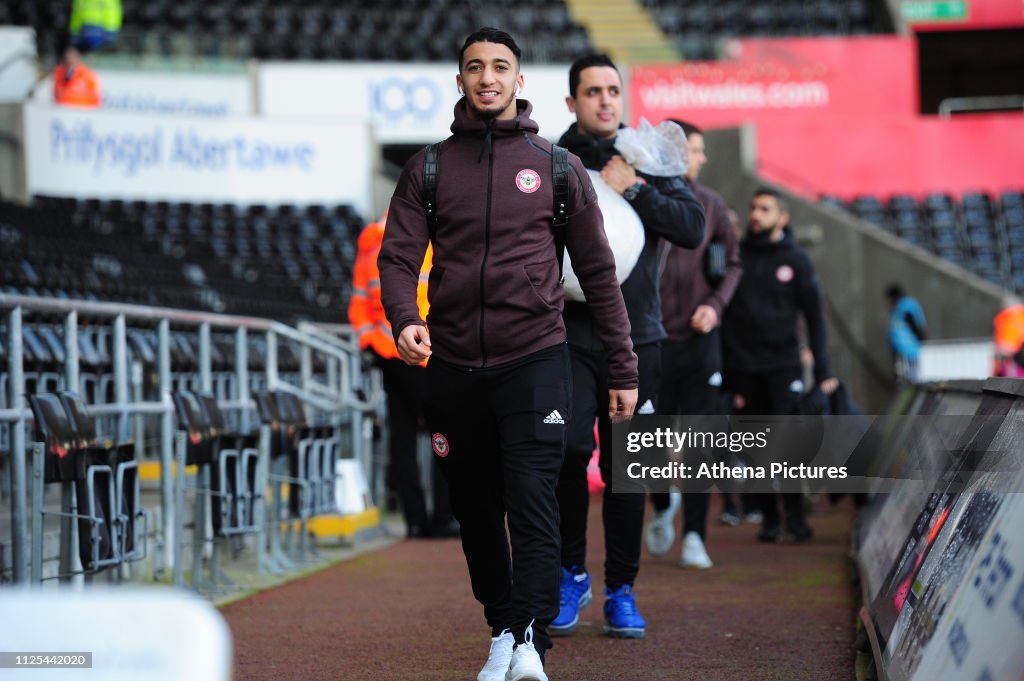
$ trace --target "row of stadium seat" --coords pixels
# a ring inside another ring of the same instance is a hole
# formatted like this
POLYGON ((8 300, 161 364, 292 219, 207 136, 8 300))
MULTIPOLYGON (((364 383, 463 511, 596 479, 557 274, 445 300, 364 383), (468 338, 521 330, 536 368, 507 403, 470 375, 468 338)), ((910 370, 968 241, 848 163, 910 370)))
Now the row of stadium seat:
POLYGON ((683 56, 690 59, 716 59, 716 41, 722 37, 779 36, 860 35, 880 32, 869 0, 726 0, 719 2, 709 2, 689 0, 640 0, 658 26, 675 41, 683 56))
POLYGON ((1 287, 4 292, 65 298, 123 302, 264 317, 292 323, 305 319, 336 322, 342 320, 350 286, 357 234, 363 222, 350 207, 256 207, 238 208, 198 204, 120 202, 38 197, 32 208, 0 203, 1 287))
POLYGON ((894 195, 885 200, 875 196, 859 196, 847 203, 835 197, 824 196, 821 201, 850 211, 858 216, 908 241, 972 271, 995 284, 1018 291, 1024 291, 1024 192, 1006 191, 996 197, 982 192, 966 193, 957 200, 945 193, 929 193, 920 200, 910 195, 894 195))
MULTIPOLYGON (((22 350, 25 367, 31 370, 60 370, 66 361, 66 352, 63 327, 58 323, 34 322, 22 326, 22 350)), ((93 326, 86 322, 77 328, 77 348, 79 365, 86 370, 109 370, 113 364, 113 336, 108 325, 93 326)), ((169 336, 169 344, 171 367, 174 371, 184 372, 197 370, 199 363, 199 343, 197 334, 173 329, 169 336)), ((155 329, 132 328, 126 332, 127 354, 130 361, 139 361, 146 370, 157 366, 158 338, 155 329)), ((215 371, 229 371, 234 369, 234 336, 223 333, 212 333, 210 347, 211 369, 215 371)), ((247 339, 248 367, 250 371, 261 371, 266 368, 267 347, 265 338, 256 335, 247 339)), ((294 372, 300 369, 301 359, 289 343, 279 343, 277 365, 280 372, 294 372)), ((0 324, 0 361, 7 362, 7 324, 0 324)), ((314 357, 315 368, 320 368, 316 364, 322 358, 314 357)))
MULTIPOLYGON (((277 3, 264 0, 245 2, 238 0, 156 0, 144 3, 128 0, 123 3, 123 32, 113 51, 132 55, 157 53, 166 56, 200 56, 241 58, 323 60, 452 61, 466 34, 483 25, 502 26, 521 38, 525 59, 534 62, 569 61, 593 49, 583 27, 573 21, 564 2, 531 0, 503 8, 489 3, 436 0, 428 7, 404 0, 367 3, 344 0, 277 3)), ((53 55, 68 24, 68 2, 16 0, 0 6, 0 24, 31 25, 36 29, 40 55, 53 55)))
MULTIPOLYGON (((451 61, 466 34, 483 25, 501 26, 520 38, 527 62, 567 62, 594 49, 584 27, 572 19, 564 1, 529 0, 507 7, 479 1, 436 0, 427 7, 410 0, 385 0, 371 4, 349 0, 307 0, 291 3, 231 0, 156 0, 144 3, 128 0, 124 4, 124 29, 113 51, 131 55, 190 56, 302 60, 451 61)), ((717 39, 729 36, 861 35, 880 31, 878 19, 869 0, 726 0, 718 3, 705 0, 642 0, 641 4, 687 58, 715 58, 717 39)), ((0 7, 0 24, 30 25, 36 28, 40 55, 53 55, 68 24, 68 3, 58 0, 14 0, 0 7)))

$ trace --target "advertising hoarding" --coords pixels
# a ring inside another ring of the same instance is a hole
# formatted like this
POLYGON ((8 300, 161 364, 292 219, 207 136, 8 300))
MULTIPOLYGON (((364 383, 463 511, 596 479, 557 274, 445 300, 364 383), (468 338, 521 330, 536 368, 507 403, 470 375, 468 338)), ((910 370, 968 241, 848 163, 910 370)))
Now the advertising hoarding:
MULTIPOLYGON (((453 108, 459 97, 456 87, 456 65, 391 63, 365 64, 269 62, 260 66, 258 78, 258 111, 261 115, 287 117, 291 116, 361 119, 372 124, 376 140, 382 144, 426 144, 449 137, 453 108)), ((523 66, 525 86, 521 96, 535 105, 532 116, 540 125, 540 135, 556 140, 574 120, 564 102, 568 92, 568 65, 533 67, 523 66)))
POLYGON ((28 190, 30 194, 147 200, 205 201, 247 203, 293 203, 350 204, 363 214, 371 212, 371 138, 365 124, 339 121, 293 123, 241 117, 211 118, 134 115, 27 104, 24 116, 28 190))

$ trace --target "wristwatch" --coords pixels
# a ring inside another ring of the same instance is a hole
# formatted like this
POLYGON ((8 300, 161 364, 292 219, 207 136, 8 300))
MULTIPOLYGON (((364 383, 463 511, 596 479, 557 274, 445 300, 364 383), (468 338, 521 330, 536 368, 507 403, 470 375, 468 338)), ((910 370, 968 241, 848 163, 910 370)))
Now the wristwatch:
POLYGON ((633 201, 637 196, 646 183, 642 181, 638 181, 624 190, 623 197, 628 201, 633 201))

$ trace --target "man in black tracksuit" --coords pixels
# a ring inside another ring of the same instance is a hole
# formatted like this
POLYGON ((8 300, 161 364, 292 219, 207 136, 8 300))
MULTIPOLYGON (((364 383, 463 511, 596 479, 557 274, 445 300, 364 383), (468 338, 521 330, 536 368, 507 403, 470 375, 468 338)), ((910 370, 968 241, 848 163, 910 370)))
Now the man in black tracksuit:
MULTIPOLYGON (((661 358, 659 343, 667 335, 661 321, 657 256, 660 237, 686 249, 700 245, 704 230, 704 214, 700 203, 679 177, 656 177, 639 174, 615 151, 615 138, 621 124, 622 102, 621 78, 614 64, 606 55, 592 55, 576 61, 571 68, 569 107, 578 120, 558 142, 580 157, 587 169, 600 171, 605 182, 628 201, 643 223, 646 241, 636 266, 622 285, 639 369, 638 413, 654 413, 659 387, 661 358)), ((564 463, 558 485, 562 540, 562 590, 560 614, 550 627, 552 633, 569 634, 575 629, 579 610, 591 601, 590 579, 585 567, 587 513, 590 499, 585 469, 594 449, 594 417, 598 418, 601 472, 606 484, 611 482, 611 424, 605 404, 606 356, 594 332, 592 315, 595 311, 588 298, 586 303, 566 302, 564 314, 572 362, 573 384, 573 408, 564 463)), ((605 571, 606 596, 604 633, 614 637, 643 637, 646 623, 636 610, 632 589, 639 567, 645 496, 641 487, 634 492, 606 489, 603 504, 606 552, 605 571)))
MULTIPOLYGON (((793 413, 804 390, 797 325, 799 316, 804 318, 814 359, 814 378, 821 391, 830 395, 838 386, 838 380, 831 376, 827 351, 827 332, 823 311, 822 295, 813 264, 797 244, 788 226, 789 214, 786 199, 775 189, 764 187, 757 190, 752 198, 748 230, 741 244, 743 275, 723 319, 723 347, 726 382, 737 413, 753 415, 785 415, 793 413)), ((813 534, 805 522, 801 495, 797 493, 782 494, 786 517, 786 530, 796 540, 808 540, 813 534)), ((776 494, 762 494, 761 498, 763 519, 759 540, 773 542, 782 538, 776 494)))
MULTIPOLYGON (((379 264, 383 304, 401 356, 410 365, 430 357, 426 370, 426 417, 435 451, 447 480, 475 595, 491 628, 491 650, 477 681, 546 681, 542 657, 551 644, 546 625, 558 614, 559 532, 555 488, 562 463, 570 404, 570 371, 554 232, 552 145, 538 134, 529 103, 515 98, 524 81, 519 71, 519 48, 506 32, 483 28, 468 37, 460 55, 458 83, 465 96, 456 104, 452 135, 439 146, 435 203, 424 206, 424 151, 414 155, 406 165, 392 199, 379 264), (427 321, 421 320, 415 291, 428 240, 433 241, 433 266, 429 276, 430 309, 427 321), (428 212, 437 215, 434 230, 428 212)), ((593 185, 578 158, 568 156, 568 222, 564 229, 565 246, 593 309, 596 332, 606 351, 607 409, 620 417, 632 414, 637 398, 637 372, 626 314, 593 185)))

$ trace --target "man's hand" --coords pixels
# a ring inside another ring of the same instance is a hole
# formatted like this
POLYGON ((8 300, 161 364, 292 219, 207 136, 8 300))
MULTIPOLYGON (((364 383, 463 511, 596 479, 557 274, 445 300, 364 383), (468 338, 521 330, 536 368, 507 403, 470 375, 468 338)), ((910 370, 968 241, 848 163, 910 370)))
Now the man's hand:
POLYGON ((634 389, 609 389, 609 417, 614 421, 630 416, 634 413, 638 399, 638 391, 635 387, 634 389))
POLYGON ((396 341, 397 349, 402 360, 411 365, 419 365, 431 355, 431 343, 426 327, 422 325, 411 325, 404 328, 396 341))
POLYGON ((714 308, 708 305, 699 305, 696 309, 690 320, 690 327, 696 330, 703 334, 707 334, 715 328, 718 323, 718 314, 714 308))
POLYGON ((620 156, 613 156, 605 165, 601 172, 601 176, 608 185, 621 195, 628 188, 638 181, 635 169, 630 165, 620 156))
POLYGON ((839 380, 834 377, 830 377, 820 382, 818 386, 823 393, 827 395, 834 393, 839 386, 839 380))

